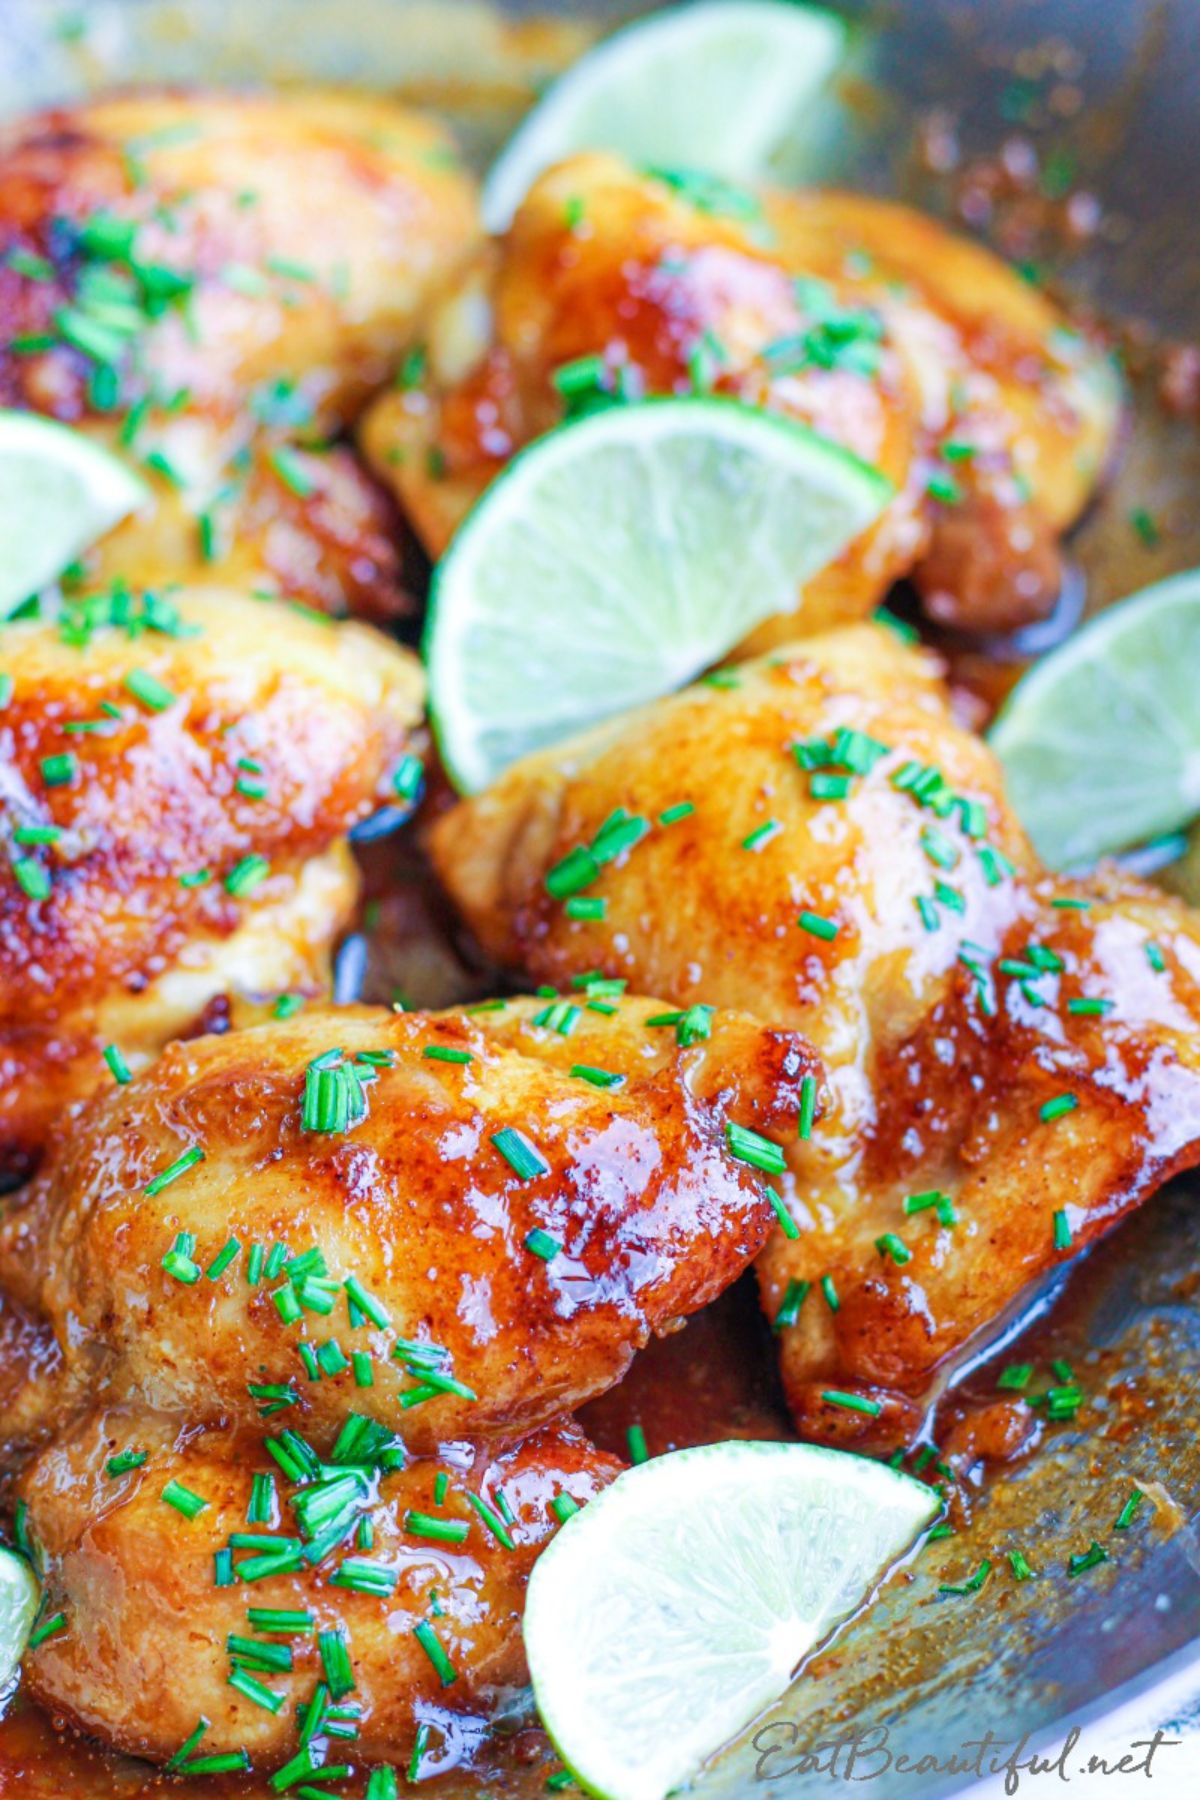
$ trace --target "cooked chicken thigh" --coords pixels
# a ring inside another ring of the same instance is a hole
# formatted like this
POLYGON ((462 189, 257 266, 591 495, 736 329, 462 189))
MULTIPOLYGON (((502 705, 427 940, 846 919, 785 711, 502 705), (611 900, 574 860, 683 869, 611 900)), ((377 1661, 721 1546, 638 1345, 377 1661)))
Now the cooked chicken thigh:
POLYGON ((45 1618, 64 1620, 24 1661, 25 1680, 52 1714, 129 1752, 166 1762, 207 1722, 192 1756, 235 1756, 259 1771, 289 1763, 309 1740, 326 1763, 409 1762, 421 1722, 483 1730, 499 1691, 528 1680, 520 1629, 526 1583, 537 1555, 565 1517, 610 1481, 621 1465, 593 1449, 574 1427, 549 1428, 510 1448, 447 1444, 439 1456, 408 1464, 387 1432, 347 1437, 331 1463, 291 1481, 260 1442, 217 1427, 198 1430, 152 1412, 113 1410, 89 1418, 59 1438, 23 1476, 23 1530, 45 1572, 45 1618), (312 1732, 302 1740, 295 1712, 315 1703, 312 1732))
POLYGON ((0 867, 0 1168, 8 1177, 30 1168, 63 1106, 103 1082, 126 1065, 135 1068, 199 1018, 219 995, 323 989, 331 946, 351 914, 358 887, 345 836, 354 824, 397 796, 392 784, 421 716, 422 680, 414 658, 368 628, 311 618, 282 603, 199 587, 165 597, 107 593, 68 607, 57 620, 9 622, 0 632, 0 662, 12 690, 0 715, 0 815, 9 853, 0 867))
MULTIPOLYGON (((424 1455, 447 1437, 510 1438, 546 1423, 617 1381, 640 1346, 719 1294, 764 1244, 774 1215, 761 1170, 782 1159, 773 1139, 791 1135, 815 1064, 802 1039, 736 1015, 702 1016, 695 1032, 651 1025, 662 1004, 606 994, 604 983, 562 1001, 514 1001, 473 1013, 399 1015, 369 1008, 307 1013, 283 1023, 172 1045, 149 1071, 78 1116, 67 1143, 11 1208, 0 1234, 0 1286, 51 1321, 65 1364, 64 1378, 44 1384, 44 1416, 106 1398, 133 1400, 201 1422, 254 1422, 279 1410, 326 1455, 350 1407, 382 1424, 424 1455)), ((29 1395, 23 1396, 20 1429, 29 1431, 29 1395)))
POLYGON ((382 397, 363 423, 363 445, 435 553, 442 551, 467 507, 517 449, 575 408, 650 393, 715 392, 796 416, 887 474, 898 492, 882 519, 806 590, 798 612, 764 626, 753 641, 760 646, 870 610, 893 580, 910 572, 938 617, 978 629, 1015 623, 1047 612, 1058 592, 1057 538, 1077 517, 1105 467, 1118 412, 1118 387, 1109 360, 1069 326, 1064 314, 992 255, 900 205, 842 193, 752 194, 695 174, 635 171, 611 156, 588 154, 561 163, 535 185, 494 257, 494 269, 452 300, 430 332, 430 374, 382 397))
POLYGON ((0 404, 28 407, 96 434, 138 465, 154 489, 151 504, 101 545, 88 570, 96 581, 119 575, 143 585, 204 570, 225 582, 259 581, 336 610, 370 598, 376 611, 400 605, 390 509, 349 455, 299 454, 295 439, 317 450, 385 379, 429 302, 453 281, 477 240, 474 188, 441 127, 383 99, 298 89, 270 95, 144 93, 94 100, 22 120, 0 135, 0 404))
POLYGON ((489 954, 533 980, 561 983, 591 967, 667 996, 677 1006, 738 1006, 806 1035, 823 1059, 833 1095, 829 1116, 789 1146, 788 1233, 777 1229, 759 1264, 764 1305, 778 1327, 787 1395, 804 1435, 895 1446, 914 1425, 936 1369, 1043 1272, 1071 1258, 1178 1169, 1200 1160, 1200 923, 1186 909, 1134 881, 1070 882, 1044 875, 1005 801, 999 768, 986 745, 954 724, 934 658, 867 624, 817 636, 741 668, 734 686, 701 685, 516 766, 489 791, 440 818, 431 835, 435 863, 489 954), (583 891, 602 904, 602 917, 574 918, 563 897, 583 891), (620 855, 603 850, 614 816, 622 820, 620 855))

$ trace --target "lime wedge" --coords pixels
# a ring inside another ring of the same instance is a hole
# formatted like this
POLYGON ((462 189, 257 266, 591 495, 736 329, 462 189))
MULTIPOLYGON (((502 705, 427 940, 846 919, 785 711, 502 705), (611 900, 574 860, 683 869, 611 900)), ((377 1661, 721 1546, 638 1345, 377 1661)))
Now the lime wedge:
POLYGON ((30 1566, 24 1558, 0 1547, 0 1696, 16 1672, 30 1634, 40 1601, 40 1591, 30 1566))
POLYGON ((25 600, 55 579, 78 555, 149 498, 148 489, 126 465, 86 435, 30 413, 4 411, 0 413, 0 618, 6 617, 25 600))
POLYGON ((721 0, 717 3, 673 7, 615 33, 575 64, 532 110, 495 163, 483 188, 483 217, 490 232, 503 231, 539 172, 578 150, 613 150, 638 163, 693 166, 737 181, 766 175, 772 155, 796 132, 839 59, 845 39, 845 23, 827 12, 782 0, 721 0))
POLYGON ((728 652, 766 617, 796 608, 800 588, 876 518, 892 495, 884 476, 798 424, 724 400, 679 398, 615 407, 557 429, 516 457, 468 516, 435 574, 426 647, 434 722, 445 767, 462 791, 477 791, 520 756, 684 684, 728 652))
POLYGON ((1196 702, 1196 680, 1200 665, 1200 570, 1193 570, 1155 585, 1103 612, 1042 660, 1016 686, 990 731, 990 740, 1004 766, 1011 801, 1040 854, 1053 868, 1076 867, 1181 827, 1200 814, 1200 714, 1196 702))
POLYGON ((609 1800, 661 1800, 783 1692, 801 1659, 854 1610, 941 1509, 928 1487, 867 1458, 802 1444, 731 1442, 669 1454, 632 1467, 565 1525, 535 1565, 527 1595, 524 1636, 534 1693, 544 1725, 565 1763, 588 1790, 609 1800))

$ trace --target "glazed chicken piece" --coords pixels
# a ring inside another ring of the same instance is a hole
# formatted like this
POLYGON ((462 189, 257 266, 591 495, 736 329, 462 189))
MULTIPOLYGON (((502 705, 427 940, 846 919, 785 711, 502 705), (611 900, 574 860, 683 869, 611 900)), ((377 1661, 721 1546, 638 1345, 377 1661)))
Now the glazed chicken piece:
MULTIPOLYGON (((285 1022, 172 1045, 152 1068, 87 1111, 0 1228, 0 1286, 52 1324, 66 1370, 44 1384, 43 1417, 54 1421, 97 1399, 133 1400, 201 1422, 223 1419, 251 1427, 278 1408, 326 1454, 351 1407, 427 1454, 448 1437, 512 1438, 550 1421, 617 1381, 639 1347, 721 1293, 764 1244, 774 1215, 759 1164, 780 1160, 772 1138, 792 1134, 814 1061, 801 1039, 734 1014, 702 1019, 699 1038, 650 1025, 661 1003, 608 995, 603 982, 563 1001, 510 1001, 471 1013, 401 1015, 369 1008, 306 1013, 285 1022)), ((19 1426, 31 1431, 28 1399, 19 1426)))
POLYGON ((823 1060, 832 1095, 828 1118, 789 1146, 788 1233, 777 1229, 758 1265, 764 1305, 778 1332, 787 1397, 805 1436, 893 1447, 913 1431, 938 1369, 1047 1270, 1066 1262, 1200 1153, 1200 928, 1195 915, 1150 888, 1109 875, 1083 885, 1045 875, 1005 801, 999 769, 986 744, 954 724, 934 658, 875 625, 833 631, 741 667, 733 687, 701 685, 516 766, 489 791, 447 813, 432 830, 434 862, 489 955, 533 980, 565 983, 576 970, 593 968, 664 995, 678 1007, 739 1006, 806 1035, 823 1060), (601 919, 570 918, 564 896, 582 891, 605 904, 601 919))
POLYGON ((516 449, 575 410, 621 397, 709 390, 797 417, 883 471, 897 491, 883 518, 796 599, 799 611, 763 626, 752 641, 759 647, 869 611, 896 578, 912 573, 930 610, 943 620, 979 629, 1008 626, 1048 612, 1059 590, 1057 539, 1079 514, 1105 468, 1118 412, 1118 387, 1109 360, 1068 325, 1065 315, 989 253, 900 205, 842 193, 752 194, 694 174, 636 172, 609 155, 588 154, 563 162, 535 184, 487 273, 449 303, 429 333, 429 373, 380 398, 363 423, 363 446, 435 554, 442 551, 465 511, 516 449))
POLYGON ((260 1442, 217 1427, 196 1431, 155 1413, 115 1410, 87 1419, 59 1439, 22 1477, 23 1527, 44 1571, 46 1619, 62 1614, 65 1626, 26 1654, 23 1679, 52 1715, 129 1752, 165 1763, 208 1721, 193 1757, 244 1755, 244 1766, 266 1771, 302 1755, 296 1709, 316 1705, 315 1763, 410 1762, 420 1725, 435 1729, 435 1749, 450 1728, 479 1739, 500 1691, 528 1681, 520 1629, 526 1584, 535 1558, 565 1518, 617 1475, 621 1464, 595 1450, 573 1425, 545 1429, 516 1447, 449 1444, 439 1456, 408 1463, 387 1431, 347 1436, 330 1463, 289 1478, 260 1442), (329 1712, 358 1727, 349 1742, 320 1729, 329 1712), (300 1614, 299 1620, 263 1620, 263 1611, 300 1614))
POLYGON ((109 593, 69 606, 57 619, 8 623, 0 635, 0 658, 11 693, 0 715, 0 813, 9 853, 0 866, 0 1170, 8 1179, 28 1172, 63 1106, 114 1077, 102 1057, 111 1044, 114 1071, 137 1067, 226 996, 324 990, 331 947, 352 914, 358 887, 346 833, 389 801, 421 715, 422 679, 415 658, 366 626, 327 623, 280 602, 198 587, 169 598, 109 593))
POLYGON ((204 568, 223 581, 270 586, 340 611, 355 603, 393 612, 402 604, 391 507, 346 451, 322 449, 388 375, 427 305, 455 280, 478 240, 474 188, 441 127, 383 99, 298 89, 272 95, 150 92, 97 100, 21 120, 0 133, 0 405, 27 407, 89 431, 133 460, 152 485, 152 503, 102 544, 88 566, 94 581, 120 575, 144 586, 204 568))

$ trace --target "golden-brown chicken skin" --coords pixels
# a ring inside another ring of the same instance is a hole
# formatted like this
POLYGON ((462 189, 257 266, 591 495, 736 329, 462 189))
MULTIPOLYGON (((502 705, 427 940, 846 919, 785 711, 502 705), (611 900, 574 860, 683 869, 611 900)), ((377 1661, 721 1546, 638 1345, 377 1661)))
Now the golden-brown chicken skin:
POLYGON ((150 1412, 113 1410, 88 1419, 63 1435, 22 1477, 23 1527, 45 1574, 45 1619, 63 1615, 64 1627, 25 1655, 24 1680, 51 1714, 124 1750, 165 1763, 207 1719, 195 1756, 246 1754, 246 1767, 267 1771, 302 1753, 295 1709, 317 1704, 352 1729, 343 1736, 314 1731, 316 1759, 334 1763, 410 1762, 420 1725, 482 1733, 500 1691, 528 1681, 520 1629, 526 1584, 536 1556, 571 1510, 587 1503, 621 1468, 571 1427, 546 1428, 515 1447, 447 1444, 438 1456, 407 1464, 386 1432, 348 1447, 316 1477, 291 1481, 260 1442, 219 1428, 198 1429, 150 1412), (344 1644, 350 1676, 333 1693, 321 1646, 336 1632, 344 1644), (264 1609, 302 1614, 299 1628, 270 1631, 255 1617, 264 1609), (204 1508, 188 1518, 162 1498, 165 1490, 197 1496, 204 1508), (330 1544, 310 1562, 302 1554, 318 1536, 317 1512, 330 1544), (259 1690, 255 1699, 229 1681, 239 1668, 259 1690), (439 1670, 420 1638, 447 1661, 439 1670))
POLYGON ((312 1435, 323 1454, 352 1406, 426 1453, 444 1438, 514 1436, 547 1422, 617 1381, 641 1344, 716 1297, 763 1247, 773 1215, 760 1168, 735 1153, 736 1126, 775 1159, 773 1138, 794 1132, 806 1076, 814 1083, 814 1060, 800 1038, 734 1014, 702 1019, 700 1041, 680 1045, 676 1029, 651 1026, 662 1004, 582 989, 576 1001, 516 1000, 473 1013, 399 1015, 370 1008, 307 1012, 285 1022, 172 1045, 149 1071, 89 1108, 0 1229, 0 1284, 51 1322, 66 1364, 64 1383, 46 1385, 44 1408, 55 1417, 98 1396, 133 1399, 198 1420, 256 1421, 283 1399, 287 1424, 312 1435))
POLYGON ((389 799, 421 713, 422 679, 414 657, 369 628, 307 616, 285 603, 198 587, 160 596, 96 595, 47 620, 11 622, 0 629, 0 663, 12 690, 0 715, 1 817, 8 853, 0 863, 0 1168, 10 1175, 29 1168, 63 1106, 112 1076, 101 1057, 110 1043, 133 1069, 201 1017, 214 996, 324 987, 331 946, 352 912, 358 886, 345 834, 389 799))
POLYGON ((663 994, 677 1005, 735 1005, 805 1034, 822 1057, 833 1096, 828 1117, 789 1148, 792 1238, 777 1230, 758 1265, 765 1308, 778 1327, 787 1397, 805 1435, 894 1445, 913 1428, 935 1370, 1044 1271, 1066 1261, 1200 1153, 1200 925, 1185 908, 1130 880, 1075 884, 1043 875, 1005 800, 998 767, 985 743, 954 725, 934 659, 874 625, 831 631, 739 668, 734 686, 701 685, 514 768, 489 791, 446 814, 431 832, 435 864, 490 955, 534 980, 561 983, 590 967, 663 994), (602 919, 570 919, 557 869, 572 850, 587 894, 605 903, 602 919), (579 855, 620 807, 633 845, 597 866, 579 855))
POLYGON ((759 629, 756 647, 870 610, 893 580, 911 572, 938 617, 977 628, 1009 625, 1049 610, 1058 592, 1057 538, 1081 511, 1107 460, 1118 409, 1118 389, 1109 360, 1071 329, 1060 311, 989 253, 900 205, 839 193, 753 194, 696 176, 638 173, 611 156, 588 154, 564 162, 538 180, 494 256, 494 268, 451 302, 430 332, 430 373, 381 398, 363 421, 363 445, 435 554, 443 549, 466 509, 519 446, 562 420, 565 406, 620 395, 714 391, 796 416, 885 473, 898 491, 881 520, 805 591, 799 612, 759 629))
POLYGON ((369 393, 383 384, 428 303, 454 280, 477 241, 475 190, 441 127, 385 99, 298 89, 272 95, 152 92, 97 99, 23 120, 0 133, 0 401, 83 427, 133 461, 151 485, 152 501, 99 547, 88 570, 99 581, 118 574, 143 584, 205 568, 225 582, 252 578, 341 611, 376 588, 375 605, 395 611, 401 599, 387 503, 347 453, 306 455, 350 421, 369 393))

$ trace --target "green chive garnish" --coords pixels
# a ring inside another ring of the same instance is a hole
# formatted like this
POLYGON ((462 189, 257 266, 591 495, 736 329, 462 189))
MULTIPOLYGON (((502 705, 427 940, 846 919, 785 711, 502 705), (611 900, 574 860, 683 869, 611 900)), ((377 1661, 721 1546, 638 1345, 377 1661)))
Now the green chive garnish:
POLYGON ((1045 1102, 1039 1109, 1039 1117, 1044 1122, 1050 1122, 1076 1109, 1079 1103, 1077 1097, 1071 1094, 1060 1094, 1045 1102))
POLYGON ((148 1182, 143 1190, 145 1197, 152 1198, 205 1159, 205 1151, 200 1145, 192 1144, 177 1159, 148 1182))
POLYGON ((438 1061, 450 1064, 467 1065, 473 1060, 472 1052, 441 1045, 428 1045, 423 1048, 422 1054, 424 1059, 438 1061))
POLYGON ((837 923, 811 911, 805 910, 800 913, 797 922, 798 926, 807 933, 824 941, 833 941, 838 935, 840 927, 837 923))
POLYGON ((641 1464, 649 1460, 649 1456, 644 1429, 639 1422, 628 1426, 626 1435, 628 1451, 631 1463, 635 1465, 641 1464))
POLYGON ((840 1408, 873 1417, 879 1416, 882 1411, 882 1404, 866 1397, 834 1390, 822 1391, 820 1398, 825 1402, 840 1408))
POLYGON ((208 1506, 208 1501, 191 1491, 175 1479, 170 1479, 162 1491, 160 1498, 190 1521, 208 1506))
POLYGON ((120 1085, 126 1085, 132 1078, 132 1074, 118 1046, 110 1044, 104 1048, 103 1055, 105 1061, 116 1082, 120 1085))
POLYGON ((491 1142, 521 1180, 527 1181, 536 1179, 548 1173, 550 1165, 523 1135, 512 1127, 506 1127, 491 1135, 491 1142))
POLYGON ((175 703, 177 696, 152 674, 144 669, 133 669, 124 677, 123 685, 130 694, 149 710, 156 712, 165 711, 175 703))
POLYGON ((413 1627, 413 1635, 425 1653, 438 1676, 441 1686, 446 1689, 457 1680, 457 1672, 440 1642, 432 1625, 425 1620, 413 1627))
POLYGON ((547 1262, 551 1261, 562 1251, 562 1244, 549 1233, 539 1228, 535 1228, 526 1236, 525 1247, 534 1255, 547 1262))
POLYGON ((735 1159, 769 1174, 776 1175, 784 1173, 786 1169, 786 1159, 782 1150, 777 1144, 753 1130, 728 1121, 725 1127, 727 1145, 730 1153, 735 1159))

